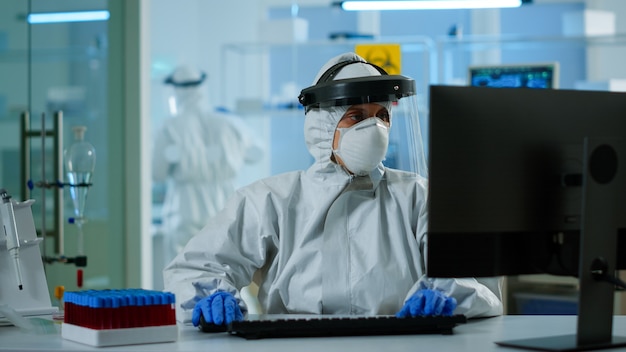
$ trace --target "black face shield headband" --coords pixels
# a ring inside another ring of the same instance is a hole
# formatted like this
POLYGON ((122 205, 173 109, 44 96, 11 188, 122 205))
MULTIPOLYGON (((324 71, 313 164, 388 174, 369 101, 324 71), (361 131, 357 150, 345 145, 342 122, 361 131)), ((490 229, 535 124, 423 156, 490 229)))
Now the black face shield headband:
POLYGON ((204 82, 207 76, 206 73, 202 73, 200 78, 198 80, 182 82, 176 82, 173 77, 174 76, 170 76, 165 79, 163 83, 171 85, 175 87, 193 87, 199 85, 204 82))
POLYGON ((401 75, 388 75, 386 71, 380 67, 376 65, 358 60, 351 60, 349 61, 341 62, 334 65, 324 72, 315 85, 304 89, 299 96, 299 101, 305 108, 307 112, 311 107, 324 106, 352 105, 377 102, 394 102, 403 97, 414 95, 416 90, 414 80, 401 75), (347 79, 334 80, 334 78, 344 67, 355 63, 359 63, 369 65, 379 72, 380 76, 370 76, 347 79))
POLYGON ((346 79, 325 82, 303 89, 299 97, 299 101, 307 110, 320 105, 327 106, 354 105, 358 104, 380 102, 394 102, 403 97, 411 96, 416 94, 415 83, 413 79, 400 75, 385 75, 381 76, 371 76, 346 79))

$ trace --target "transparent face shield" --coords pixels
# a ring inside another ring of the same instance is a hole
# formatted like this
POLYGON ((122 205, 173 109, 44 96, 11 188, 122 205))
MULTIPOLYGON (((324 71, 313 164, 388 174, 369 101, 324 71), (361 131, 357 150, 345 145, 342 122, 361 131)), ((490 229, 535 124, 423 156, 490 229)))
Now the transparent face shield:
POLYGON ((417 96, 415 94, 402 98, 392 105, 392 126, 390 130, 390 140, 387 154, 383 164, 388 167, 413 172, 423 177, 428 178, 428 172, 418 112, 417 96))
POLYGON ((377 117, 384 122, 384 110, 388 110, 389 132, 389 138, 386 154, 382 162, 385 167, 412 172, 427 178, 428 172, 419 120, 417 101, 415 90, 415 82, 410 78, 399 75, 380 75, 338 80, 319 83, 303 90, 299 98, 306 111, 316 109, 327 113, 328 118, 319 120, 321 124, 328 124, 329 126, 319 126, 320 131, 330 128, 334 131, 343 118, 354 118, 349 116, 355 108, 360 109, 365 106, 370 108, 361 110, 367 111, 369 116, 363 115, 355 119, 361 119, 377 117))

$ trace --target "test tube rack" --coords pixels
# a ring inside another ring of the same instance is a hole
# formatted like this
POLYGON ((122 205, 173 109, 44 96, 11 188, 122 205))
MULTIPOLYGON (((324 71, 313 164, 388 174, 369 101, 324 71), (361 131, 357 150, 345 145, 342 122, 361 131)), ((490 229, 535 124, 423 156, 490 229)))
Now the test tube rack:
POLYGON ((175 315, 175 298, 172 293, 140 289, 125 289, 121 290, 90 290, 64 293, 64 321, 62 325, 62 338, 96 347, 107 346, 139 344, 177 341, 178 334, 175 315))

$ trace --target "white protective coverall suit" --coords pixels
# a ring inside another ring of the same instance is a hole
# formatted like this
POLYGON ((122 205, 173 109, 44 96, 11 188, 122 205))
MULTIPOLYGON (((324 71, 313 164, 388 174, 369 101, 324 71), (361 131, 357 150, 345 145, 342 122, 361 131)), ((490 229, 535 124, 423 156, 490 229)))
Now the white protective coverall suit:
MULTIPOLYGON (((499 279, 430 279, 425 276, 424 244, 428 218, 427 203, 427 179, 404 171, 385 168, 382 163, 366 177, 353 177, 331 159, 333 133, 347 107, 312 108, 307 111, 304 130, 307 147, 316 161, 307 171, 296 171, 269 177, 237 190, 219 215, 211 219, 207 225, 164 270, 165 289, 176 294, 178 320, 188 322, 196 302, 218 290, 229 291, 237 297, 245 313, 245 303, 240 300, 239 290, 254 280, 259 286, 258 298, 264 313, 386 315, 398 312, 423 281, 430 288, 437 288, 458 301, 454 314, 464 314, 468 317, 501 315, 502 311, 499 279)), ((334 79, 380 74, 364 68, 359 63, 345 67, 334 79)), ((326 69, 340 61, 363 59, 349 52, 332 59, 321 70, 315 82, 326 69)))
POLYGON ((180 66, 165 83, 173 85, 177 109, 175 116, 166 119, 155 137, 152 160, 152 171, 153 181, 166 182, 166 192, 163 204, 161 230, 164 235, 166 262, 170 261, 183 248, 190 238, 201 230, 209 218, 222 209, 227 200, 234 193, 234 183, 238 173, 245 164, 255 162, 262 157, 263 149, 245 125, 234 115, 209 111, 204 101, 205 97, 202 90, 205 86, 203 82, 205 76, 200 70, 186 66, 180 66))

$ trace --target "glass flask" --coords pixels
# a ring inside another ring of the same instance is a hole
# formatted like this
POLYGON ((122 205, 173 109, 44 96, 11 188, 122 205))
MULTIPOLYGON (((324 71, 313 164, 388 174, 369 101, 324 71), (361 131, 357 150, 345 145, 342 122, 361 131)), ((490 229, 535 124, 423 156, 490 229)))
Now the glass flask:
POLYGON ((79 227, 84 221, 84 208, 88 190, 91 185, 92 177, 95 168, 96 154, 95 149, 92 144, 84 140, 85 132, 87 128, 84 126, 73 126, 74 138, 74 142, 64 151, 64 155, 67 175, 69 183, 70 194, 73 202, 74 210, 75 222, 79 223, 79 227))

